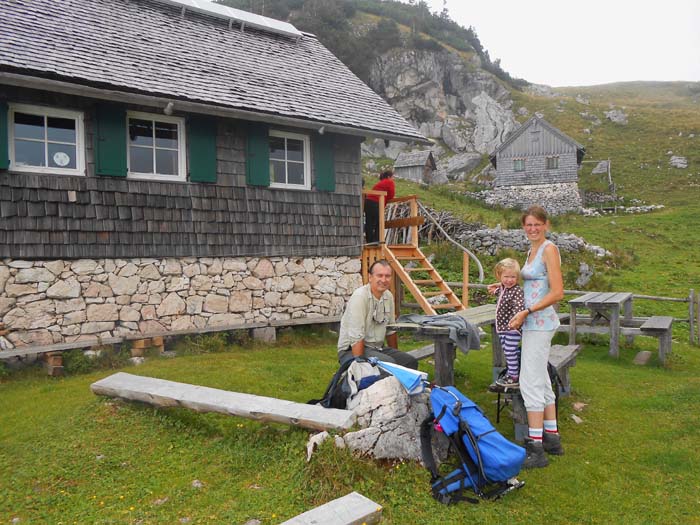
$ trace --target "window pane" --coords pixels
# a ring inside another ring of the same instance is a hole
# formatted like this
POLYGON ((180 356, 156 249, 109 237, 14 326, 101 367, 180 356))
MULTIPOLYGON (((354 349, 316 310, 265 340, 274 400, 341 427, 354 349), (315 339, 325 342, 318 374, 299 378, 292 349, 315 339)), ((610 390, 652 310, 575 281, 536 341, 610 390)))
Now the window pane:
POLYGON ((47 137, 49 141, 70 143, 75 144, 76 142, 76 120, 69 118, 65 118, 47 117, 47 137))
POLYGON ((287 159, 293 161, 299 161, 303 162, 303 141, 299 140, 291 139, 287 139, 287 159))
POLYGON ((129 119, 129 136, 131 144, 136 145, 149 146, 153 146, 153 139, 152 122, 138 119, 129 119))
POLYGON ((44 149, 45 145, 44 142, 39 142, 20 140, 15 140, 15 163, 19 166, 45 166, 44 149))
POLYGON ((272 182, 277 183, 286 183, 285 164, 283 161, 275 160, 270 161, 270 178, 272 182))
POLYGON ((16 138, 29 138, 33 139, 44 140, 44 117, 39 115, 33 115, 21 113, 15 113, 14 118, 14 134, 16 138))
POLYGON ((156 144, 157 147, 177 149, 178 147, 177 124, 161 122, 155 122, 156 130, 155 128, 156 144))
POLYGON ((272 159, 278 159, 285 160, 285 139, 278 137, 273 137, 269 137, 270 157, 272 159))
POLYGON ((288 172, 288 183, 291 184, 304 185, 304 167, 303 163, 291 162, 287 164, 288 172))
POLYGON ((129 171, 141 173, 153 173, 153 150, 149 148, 131 147, 129 149, 130 158, 129 171))
POLYGON ((156 149, 156 173, 166 175, 178 175, 178 151, 156 149))
POLYGON ((72 169, 76 169, 77 165, 76 152, 75 146, 71 145, 48 143, 48 161, 49 167, 72 169))

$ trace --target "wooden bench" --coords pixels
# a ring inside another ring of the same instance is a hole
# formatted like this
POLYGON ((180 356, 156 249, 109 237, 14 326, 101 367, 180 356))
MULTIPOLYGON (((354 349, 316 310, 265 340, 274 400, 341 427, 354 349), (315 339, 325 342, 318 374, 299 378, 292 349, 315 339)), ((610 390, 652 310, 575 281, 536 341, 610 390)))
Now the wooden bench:
POLYGON ((659 339, 659 359, 662 364, 665 364, 666 356, 671 353, 672 335, 672 327, 673 317, 667 316, 652 316, 641 325, 640 329, 643 335, 648 335, 656 337, 659 339))
MULTIPOLYGON (((556 372, 559 380, 552 385, 558 398, 568 396, 571 392, 571 385, 570 381, 569 368, 575 365, 577 356, 580 351, 580 345, 575 344, 571 345, 551 345, 549 364, 553 367, 556 372)), ((527 437, 528 427, 527 414, 522 397, 519 390, 505 393, 498 392, 497 407, 497 422, 500 422, 500 413, 506 406, 511 405, 512 418, 514 422, 515 440, 521 442, 527 437)))
POLYGON ((355 491, 347 495, 329 502, 304 513, 282 523, 282 525, 315 525, 319 524, 330 525, 354 525, 363 524, 368 525, 380 523, 383 507, 355 491))
POLYGON ((90 388, 94 394, 141 402, 160 408, 175 407, 183 407, 202 413, 213 412, 242 417, 264 422, 268 421, 292 425, 314 430, 348 430, 355 422, 356 414, 351 410, 329 409, 321 406, 218 389, 119 372, 93 383, 90 388))
POLYGON ((293 319, 238 323, 230 325, 218 325, 202 328, 197 328, 174 331, 165 331, 146 333, 135 333, 117 337, 99 337, 95 336, 72 342, 20 347, 7 351, 0 351, 0 362, 21 360, 34 357, 41 357, 45 360, 48 373, 52 376, 59 376, 63 374, 62 354, 67 351, 127 343, 131 345, 131 351, 132 357, 142 357, 146 348, 156 348, 163 352, 165 343, 164 339, 189 335, 197 335, 209 333, 243 330, 252 330, 254 339, 256 330, 273 330, 286 327, 317 324, 329 324, 333 326, 340 322, 340 316, 332 317, 309 317, 293 319))

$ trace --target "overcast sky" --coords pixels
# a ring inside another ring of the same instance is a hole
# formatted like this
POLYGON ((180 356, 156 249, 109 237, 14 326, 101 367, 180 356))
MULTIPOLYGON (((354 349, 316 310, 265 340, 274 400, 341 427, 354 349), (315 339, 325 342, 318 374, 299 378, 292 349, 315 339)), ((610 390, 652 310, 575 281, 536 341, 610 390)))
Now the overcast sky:
MULTIPOLYGON (((451 18, 462 26, 473 26, 482 44, 493 60, 500 58, 502 67, 513 76, 532 82, 557 86, 577 86, 636 80, 685 80, 700 81, 700 0, 590 0, 575 2, 563 0, 445 0, 451 18)), ((443 10, 443 0, 427 0, 433 12, 443 10)))

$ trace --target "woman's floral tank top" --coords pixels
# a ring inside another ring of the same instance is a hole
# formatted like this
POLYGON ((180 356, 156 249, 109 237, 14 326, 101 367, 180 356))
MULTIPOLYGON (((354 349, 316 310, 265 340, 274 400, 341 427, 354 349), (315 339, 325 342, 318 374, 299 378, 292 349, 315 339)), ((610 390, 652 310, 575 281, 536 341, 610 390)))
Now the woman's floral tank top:
MULTIPOLYGON (((539 248, 532 262, 527 262, 521 270, 525 300, 525 307, 530 307, 539 302, 550 291, 547 272, 543 257, 544 248, 552 242, 546 239, 539 248)), ((521 330, 551 331, 556 329, 560 325, 558 316, 552 305, 542 310, 534 312, 527 316, 521 330)), ((530 254, 529 250, 527 258, 529 260, 530 254)))

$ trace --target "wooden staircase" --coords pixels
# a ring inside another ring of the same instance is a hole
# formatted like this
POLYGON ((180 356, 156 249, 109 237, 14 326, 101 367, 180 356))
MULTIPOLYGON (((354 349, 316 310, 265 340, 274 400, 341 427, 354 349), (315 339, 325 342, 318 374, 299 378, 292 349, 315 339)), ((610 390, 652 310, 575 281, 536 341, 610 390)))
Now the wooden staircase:
MULTIPOLYGON (((409 202, 412 217, 384 222, 384 192, 365 191, 364 193, 378 193, 380 198, 380 218, 379 237, 381 242, 377 245, 365 245, 362 258, 363 270, 363 281, 367 282, 368 268, 375 260, 384 259, 389 262, 395 274, 427 315, 434 315, 439 312, 466 310, 466 299, 464 304, 442 278, 418 246, 418 227, 425 219, 417 214, 417 197, 413 195, 393 199, 390 203, 409 202), (386 229, 410 227, 410 240, 408 244, 399 244, 389 245, 384 243, 386 229), (430 304, 428 297, 444 296, 447 302, 440 304, 430 304)), ((468 275, 468 261, 465 257, 464 267, 465 291, 468 275)), ((399 295, 396 289, 391 289, 398 302, 399 295)))
POLYGON ((446 311, 454 311, 466 309, 465 307, 456 295, 444 281, 418 246, 406 245, 387 245, 384 250, 385 257, 398 277, 418 303, 426 314, 435 315, 437 310, 446 311), (444 296, 447 302, 440 304, 430 304, 428 297, 444 296))

